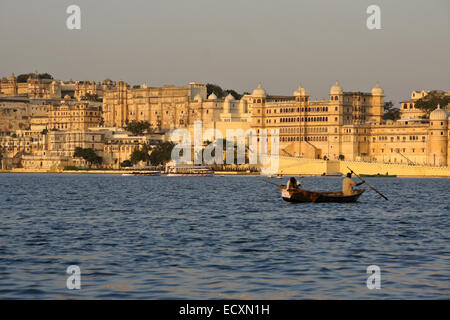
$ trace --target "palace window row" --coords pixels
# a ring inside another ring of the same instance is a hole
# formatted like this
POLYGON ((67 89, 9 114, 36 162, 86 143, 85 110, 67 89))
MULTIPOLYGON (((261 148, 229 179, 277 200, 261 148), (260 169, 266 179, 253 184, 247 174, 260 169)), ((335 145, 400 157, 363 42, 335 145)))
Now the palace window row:
POLYGON ((296 127, 294 128, 282 128, 280 129, 280 133, 324 133, 328 132, 328 128, 324 127, 320 127, 304 128, 300 128, 296 127))
POLYGON ((294 142, 305 141, 320 142, 324 142, 328 141, 328 137, 324 136, 320 136, 302 137, 297 136, 295 137, 280 137, 280 141, 283 142, 294 142))
MULTIPOLYGON (((305 112, 328 112, 328 107, 301 107, 303 108, 298 107, 296 108, 281 108, 279 109, 279 113, 286 113, 305 112)), ((272 109, 268 109, 267 112, 268 114, 272 113, 272 109)), ((277 109, 273 109, 273 113, 277 113, 277 109)))
POLYGON ((328 121, 328 117, 299 117, 295 118, 281 118, 280 121, 281 123, 298 122, 326 122, 328 121))

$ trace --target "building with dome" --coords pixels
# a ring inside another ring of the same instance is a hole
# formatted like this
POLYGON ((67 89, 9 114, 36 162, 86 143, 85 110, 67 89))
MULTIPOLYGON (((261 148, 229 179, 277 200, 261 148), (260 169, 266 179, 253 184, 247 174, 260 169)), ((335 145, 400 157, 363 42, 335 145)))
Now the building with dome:
POLYGON ((329 100, 311 100, 308 91, 300 85, 291 96, 271 96, 259 85, 251 95, 244 96, 251 114, 251 125, 259 136, 266 128, 270 134, 270 130, 279 129, 280 156, 319 159, 340 159, 360 161, 405 164, 444 166, 450 165, 448 120, 449 112, 440 107, 431 113, 430 119, 405 117, 397 121, 384 121, 384 91, 378 82, 370 92, 345 92, 337 80, 330 88, 329 100))
MULTIPOLYGON (((0 97, 0 137, 0 149, 7 153, 8 157, 13 158, 20 152, 32 156, 37 152, 46 157, 45 129, 65 132, 68 136, 73 132, 89 132, 97 130, 116 131, 133 121, 147 121, 159 133, 170 133, 173 129, 184 128, 192 132, 195 121, 201 121, 203 133, 211 129, 219 130, 225 139, 227 129, 254 130, 260 143, 262 139, 270 139, 273 132, 278 132, 280 156, 290 159, 315 159, 360 161, 364 163, 377 163, 419 165, 442 167, 450 165, 450 145, 449 106, 439 106, 427 117, 410 107, 418 99, 427 95, 426 91, 412 91, 411 100, 401 103, 401 118, 396 121, 384 121, 384 91, 379 82, 365 92, 347 90, 337 81, 331 84, 327 99, 313 99, 303 84, 294 89, 292 95, 272 95, 259 83, 254 90, 238 99, 231 94, 220 98, 212 92, 208 97, 206 85, 193 82, 183 86, 166 85, 159 87, 144 85, 131 87, 123 81, 113 82, 107 79, 101 83, 91 82, 73 82, 63 83, 51 80, 43 86, 39 79, 30 78, 27 85, 34 99, 22 95, 21 86, 11 89, 16 80, 13 74, 9 79, 2 79, 3 89, 17 96, 0 97), (88 93, 97 95, 103 95, 103 104, 79 100, 88 93), (36 102, 48 93, 58 97, 44 105, 36 102), (13 137, 13 132, 17 132, 17 137, 13 137)), ((134 148, 137 140, 128 146, 113 143, 106 148, 110 160, 114 162, 104 164, 117 167, 134 148)), ((99 140, 97 148, 101 157, 103 140, 99 140)), ((32 167, 37 160, 33 159, 27 162, 32 167)), ((72 144, 65 149, 72 151, 72 144)), ((51 130, 52 136, 60 137, 51 130)))

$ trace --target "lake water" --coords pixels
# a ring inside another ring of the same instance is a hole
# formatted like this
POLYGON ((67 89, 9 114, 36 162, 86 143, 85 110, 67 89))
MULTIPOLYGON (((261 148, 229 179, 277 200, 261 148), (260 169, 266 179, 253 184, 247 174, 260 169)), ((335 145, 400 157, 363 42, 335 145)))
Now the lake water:
MULTIPOLYGON (((367 178, 369 182, 389 197, 388 202, 369 189, 355 204, 290 204, 283 202, 276 187, 265 183, 263 177, 128 177, 103 175, 0 174, 0 298, 7 299, 238 299, 383 299, 450 298, 450 179, 396 179, 367 178), (381 271, 381 290, 369 290, 366 285, 368 265, 378 265, 381 271), (66 268, 77 264, 81 270, 81 290, 68 290, 66 268)), ((328 190, 340 188, 341 178, 302 178, 303 185, 309 189, 328 190)), ((270 179, 277 184, 287 180, 270 179)))

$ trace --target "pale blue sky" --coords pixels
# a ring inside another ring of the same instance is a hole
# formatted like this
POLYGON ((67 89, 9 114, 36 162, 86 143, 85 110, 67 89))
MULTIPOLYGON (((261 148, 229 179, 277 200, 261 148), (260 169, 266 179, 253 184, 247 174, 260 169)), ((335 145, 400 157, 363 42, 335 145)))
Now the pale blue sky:
POLYGON ((388 98, 397 101, 408 98, 412 89, 450 89, 450 0, 339 0, 225 0, 126 0, 38 0, 0 0, 0 76, 34 71, 49 72, 59 79, 102 80, 107 77, 117 80, 122 79, 131 84, 147 83, 152 86, 167 84, 182 85, 192 81, 217 83, 225 88, 233 88, 240 92, 253 90, 260 81, 270 94, 291 94, 300 83, 309 90, 313 98, 326 98, 331 85, 338 79, 346 91, 369 91, 379 80, 388 98), (366 27, 366 9, 371 3, 380 5, 382 12, 382 30, 369 31, 366 27), (66 9, 71 4, 80 5, 82 12, 82 30, 68 31, 65 24, 67 18, 66 9))

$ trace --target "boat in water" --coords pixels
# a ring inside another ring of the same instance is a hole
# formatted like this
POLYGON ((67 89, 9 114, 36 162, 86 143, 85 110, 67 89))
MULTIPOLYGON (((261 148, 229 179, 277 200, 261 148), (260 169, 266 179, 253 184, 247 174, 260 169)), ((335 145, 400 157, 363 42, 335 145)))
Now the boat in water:
POLYGON ((281 191, 282 198, 287 202, 295 203, 310 202, 318 203, 329 202, 347 203, 356 202, 361 195, 365 192, 365 189, 358 189, 354 190, 354 194, 350 195, 345 195, 340 191, 328 192, 312 191, 300 189, 286 189, 285 185, 278 186, 281 191))
POLYGON ((369 177, 373 177, 388 178, 393 178, 397 177, 397 175, 381 174, 359 174, 360 177, 365 177, 365 178, 369 177))
POLYGON ((342 177, 343 175, 343 173, 339 172, 333 172, 329 173, 323 173, 322 176, 329 177, 342 177))
POLYGON ((187 176, 206 177, 210 177, 214 176, 214 172, 210 167, 200 166, 172 166, 167 168, 167 176, 171 177, 178 176, 183 176, 183 177, 187 176))
POLYGON ((128 173, 123 173, 122 176, 159 176, 162 174, 159 172, 132 172, 128 173))

